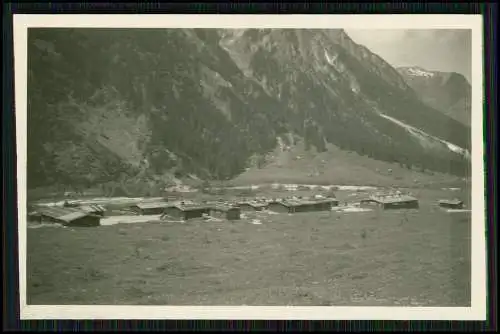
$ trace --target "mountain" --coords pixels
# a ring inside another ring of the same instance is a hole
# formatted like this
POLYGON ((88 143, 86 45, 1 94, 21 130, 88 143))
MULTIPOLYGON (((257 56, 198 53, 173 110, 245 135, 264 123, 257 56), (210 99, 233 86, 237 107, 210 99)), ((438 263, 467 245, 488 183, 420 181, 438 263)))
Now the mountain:
POLYGON ((401 67, 396 69, 403 77, 410 87, 414 89, 422 100, 430 106, 463 123, 470 126, 471 118, 471 85, 463 75, 453 72, 448 72, 430 71, 417 67, 401 67))
POLYGON ((458 175, 466 175, 469 170, 469 127, 437 111, 422 101, 397 70, 366 48, 353 42, 343 30, 244 29, 240 30, 193 29, 89 29, 35 28, 28 32, 28 188, 56 184, 86 187, 111 182, 134 188, 141 185, 145 187, 160 186, 184 177, 226 180, 237 176, 250 166, 264 163, 266 155, 281 144, 292 145, 302 142, 307 150, 327 151, 330 146, 378 160, 458 175))

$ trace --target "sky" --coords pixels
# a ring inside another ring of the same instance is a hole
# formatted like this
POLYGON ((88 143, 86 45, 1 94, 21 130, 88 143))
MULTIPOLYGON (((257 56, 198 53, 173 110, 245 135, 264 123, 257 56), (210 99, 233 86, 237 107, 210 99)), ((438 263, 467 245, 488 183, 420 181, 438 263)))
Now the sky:
POLYGON ((346 30, 346 33, 357 43, 363 45, 384 59, 390 64, 394 66, 418 66, 428 70, 448 72, 456 72, 462 74, 471 82, 471 43, 472 37, 471 30, 455 30, 441 29, 427 30, 423 29, 413 30, 372 30, 346 30))

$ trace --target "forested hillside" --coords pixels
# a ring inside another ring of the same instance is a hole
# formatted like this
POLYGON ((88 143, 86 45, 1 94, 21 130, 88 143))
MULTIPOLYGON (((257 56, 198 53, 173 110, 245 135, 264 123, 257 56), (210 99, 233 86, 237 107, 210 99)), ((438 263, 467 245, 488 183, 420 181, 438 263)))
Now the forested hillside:
POLYGON ((109 182, 144 182, 152 180, 166 184, 174 177, 195 176, 202 179, 229 179, 239 174, 258 157, 274 149, 279 138, 285 140, 290 133, 305 140, 307 146, 326 151, 327 143, 377 159, 460 175, 469 173, 469 161, 440 142, 419 136, 382 116, 389 116, 463 148, 470 149, 469 127, 437 111, 423 102, 398 71, 364 47, 356 44, 341 30, 311 30, 111 29, 30 29, 28 48, 28 186, 33 187, 58 184, 89 186, 109 182))

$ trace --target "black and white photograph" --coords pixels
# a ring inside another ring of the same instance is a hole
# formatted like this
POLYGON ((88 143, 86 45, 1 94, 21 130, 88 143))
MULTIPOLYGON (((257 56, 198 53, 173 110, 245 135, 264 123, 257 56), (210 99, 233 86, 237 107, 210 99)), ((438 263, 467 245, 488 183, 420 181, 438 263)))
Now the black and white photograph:
POLYGON ((399 318, 480 319, 486 316, 486 288, 482 89, 482 23, 480 15, 429 15, 408 21, 395 15, 335 16, 329 19, 264 16, 247 20, 248 15, 230 17, 175 15, 120 15, 115 18, 96 15, 22 15, 14 18, 18 171, 21 317, 32 318, 105 316, 133 317, 209 317, 235 316, 287 318, 303 314, 328 319, 334 317, 399 318))

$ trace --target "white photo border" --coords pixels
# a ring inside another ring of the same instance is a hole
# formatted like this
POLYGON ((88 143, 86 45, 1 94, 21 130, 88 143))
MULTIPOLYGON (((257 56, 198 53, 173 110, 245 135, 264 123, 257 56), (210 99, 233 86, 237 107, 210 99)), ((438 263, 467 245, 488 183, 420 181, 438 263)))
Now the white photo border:
POLYGON ((487 308, 487 275, 485 230, 486 230, 483 131, 483 16, 479 15, 430 14, 310 15, 240 15, 136 14, 14 14, 13 18, 16 131, 17 161, 19 273, 20 320, 37 319, 41 320, 62 319, 150 319, 167 320, 198 319, 217 320, 221 319, 258 320, 486 320, 487 308), (361 26, 366 29, 472 29, 472 121, 471 125, 472 139, 472 170, 471 307, 328 307, 212 306, 117 306, 27 305, 26 290, 26 239, 27 229, 26 214, 27 104, 27 44, 28 28, 68 28, 231 28, 262 28, 357 29, 361 26))

